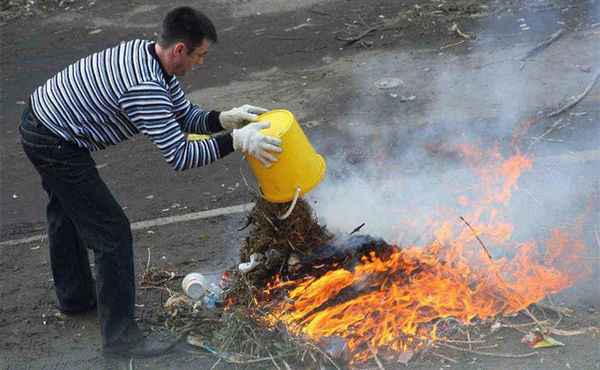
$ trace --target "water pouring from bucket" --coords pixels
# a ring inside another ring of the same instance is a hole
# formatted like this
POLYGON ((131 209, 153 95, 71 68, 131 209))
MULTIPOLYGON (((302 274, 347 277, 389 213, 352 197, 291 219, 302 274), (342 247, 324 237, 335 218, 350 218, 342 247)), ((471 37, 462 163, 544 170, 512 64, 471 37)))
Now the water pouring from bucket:
POLYGON ((261 191, 266 200, 273 203, 281 203, 293 201, 289 211, 282 218, 287 217, 293 208, 297 199, 312 190, 324 177, 326 166, 323 157, 317 154, 292 113, 286 110, 273 110, 259 116, 257 122, 271 121, 271 126, 260 131, 262 134, 282 139, 282 153, 277 155, 278 161, 273 163, 271 167, 267 168, 258 160, 250 156, 246 157, 259 183, 261 191))

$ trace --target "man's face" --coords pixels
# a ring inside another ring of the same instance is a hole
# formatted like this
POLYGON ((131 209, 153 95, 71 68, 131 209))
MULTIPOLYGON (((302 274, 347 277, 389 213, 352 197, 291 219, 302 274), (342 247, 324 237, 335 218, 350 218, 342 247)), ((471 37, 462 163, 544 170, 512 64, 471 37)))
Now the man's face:
POLYGON ((212 43, 209 39, 204 39, 201 45, 195 48, 191 54, 188 54, 188 50, 182 42, 179 48, 176 44, 175 50, 176 62, 174 72, 175 75, 180 76, 185 76, 193 68, 201 64, 202 64, 204 56, 208 53, 209 48, 212 43))

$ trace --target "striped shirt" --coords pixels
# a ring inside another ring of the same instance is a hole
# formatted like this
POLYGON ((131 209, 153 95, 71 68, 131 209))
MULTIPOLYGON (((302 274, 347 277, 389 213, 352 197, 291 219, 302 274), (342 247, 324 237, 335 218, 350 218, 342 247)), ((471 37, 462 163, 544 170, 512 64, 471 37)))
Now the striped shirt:
POLYGON ((207 134, 224 130, 218 119, 219 112, 202 109, 190 103, 185 97, 176 77, 167 74, 155 53, 153 43, 142 40, 134 40, 91 55, 72 64, 35 90, 31 97, 32 110, 38 119, 55 134, 90 150, 99 150, 123 141, 140 132, 148 136, 160 150, 168 163, 177 171, 208 164, 232 152, 232 137, 228 133, 203 140, 186 140, 184 133, 207 134))

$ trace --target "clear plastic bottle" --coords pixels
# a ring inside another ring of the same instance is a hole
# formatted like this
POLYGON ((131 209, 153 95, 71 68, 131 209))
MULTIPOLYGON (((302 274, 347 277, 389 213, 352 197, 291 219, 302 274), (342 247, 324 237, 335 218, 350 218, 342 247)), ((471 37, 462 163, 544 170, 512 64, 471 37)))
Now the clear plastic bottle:
POLYGON ((223 290, 219 285, 215 284, 211 284, 210 290, 208 290, 203 299, 203 306, 207 309, 212 309, 216 308, 216 304, 224 301, 222 296, 223 290))

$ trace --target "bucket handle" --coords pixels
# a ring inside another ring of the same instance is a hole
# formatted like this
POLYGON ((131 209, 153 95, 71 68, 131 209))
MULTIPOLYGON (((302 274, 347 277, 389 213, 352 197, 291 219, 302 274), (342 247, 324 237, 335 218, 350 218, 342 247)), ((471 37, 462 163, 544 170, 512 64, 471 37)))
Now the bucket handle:
POLYGON ((286 212, 285 214, 281 216, 277 216, 279 220, 283 220, 287 218, 290 215, 294 208, 298 199, 301 189, 300 187, 297 187, 296 192, 294 198, 290 207, 286 212))

